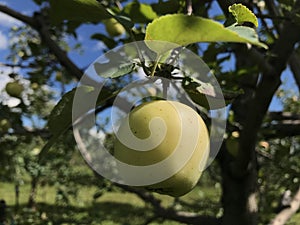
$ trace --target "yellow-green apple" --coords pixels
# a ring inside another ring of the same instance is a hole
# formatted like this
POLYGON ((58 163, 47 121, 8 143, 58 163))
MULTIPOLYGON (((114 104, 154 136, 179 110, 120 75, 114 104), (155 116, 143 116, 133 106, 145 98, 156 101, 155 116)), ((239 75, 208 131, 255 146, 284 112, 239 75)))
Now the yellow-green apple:
POLYGON ((120 35, 124 33, 125 31, 124 27, 115 19, 113 18, 109 18, 111 19, 104 20, 103 22, 105 26, 107 32, 110 36, 115 37, 120 35))
POLYGON ((0 119, 0 132, 5 133, 8 131, 11 126, 11 124, 8 120, 4 118, 5 119, 0 119))
POLYGON ((21 84, 17 81, 12 81, 14 82, 8 82, 6 85, 6 89, 5 89, 8 94, 13 97, 20 98, 21 95, 24 89, 23 85, 21 84))
MULTIPOLYGON (((176 197, 181 196, 189 192, 194 188, 198 181, 206 164, 209 153, 209 136, 207 128, 201 117, 190 107, 180 102, 163 100, 155 101, 144 103, 133 109, 121 124, 117 133, 117 137, 114 146, 114 157, 124 163, 130 165, 137 166, 137 171, 141 167, 145 167, 155 165, 161 163, 163 169, 157 173, 150 170, 145 177, 141 177, 141 183, 148 179, 166 174, 166 177, 158 182, 140 186, 148 190, 176 197), (135 138, 138 140, 134 144, 135 138)), ((128 175, 134 178, 135 173, 128 175)))

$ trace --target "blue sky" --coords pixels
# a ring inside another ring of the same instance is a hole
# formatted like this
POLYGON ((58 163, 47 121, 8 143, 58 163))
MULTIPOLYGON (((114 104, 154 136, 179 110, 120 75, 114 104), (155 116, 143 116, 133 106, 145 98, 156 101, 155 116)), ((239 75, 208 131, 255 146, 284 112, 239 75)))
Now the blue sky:
MULTIPOLYGON (((79 54, 76 52, 71 52, 70 56, 73 61, 82 68, 86 67, 95 60, 102 54, 103 45, 100 41, 90 40, 90 35, 98 31, 102 32, 104 28, 103 25, 83 25, 78 30, 78 35, 79 41, 83 43, 84 54, 79 54)), ((0 13, 0 62, 6 62, 6 59, 5 59, 9 52, 9 48, 8 48, 10 39, 8 35, 10 27, 20 25, 21 23, 10 17, 0 13)), ((37 6, 30 0, 15 0, 5 1, 1 0, 0 4, 5 4, 12 8, 25 14, 30 15, 36 10, 38 10, 38 6, 37 6)), ((289 70, 286 70, 283 75, 282 78, 284 85, 283 85, 285 89, 298 91, 294 81, 289 70)), ((271 105, 271 110, 280 110, 280 103, 278 99, 274 99, 271 105)), ((0 75, 0 90, 4 87, 6 83, 9 79, 4 75, 0 75)), ((76 41, 73 37, 68 37, 67 40, 71 45, 76 43, 76 41)), ((215 14, 219 13, 219 10, 215 5, 213 13, 215 14)), ((2 67, 1 70, 5 73, 11 69, 2 67)), ((149 2, 149 0, 146 0, 142 2, 149 2)), ((228 65, 230 66, 230 62, 228 65)))

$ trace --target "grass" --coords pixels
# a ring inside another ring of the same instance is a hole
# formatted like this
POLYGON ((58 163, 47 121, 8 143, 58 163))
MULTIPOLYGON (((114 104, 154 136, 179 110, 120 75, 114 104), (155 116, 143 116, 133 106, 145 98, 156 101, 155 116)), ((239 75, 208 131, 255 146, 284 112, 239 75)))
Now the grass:
MULTIPOLYGON (((36 200, 37 204, 35 209, 30 209, 26 207, 29 196, 30 184, 25 184, 20 187, 19 209, 15 209, 15 202, 14 185, 10 183, 0 183, 0 199, 4 199, 7 203, 10 217, 14 219, 15 225, 94 225, 137 225, 144 224, 147 220, 153 216, 151 208, 142 200, 135 195, 130 193, 110 192, 105 192, 98 200, 93 200, 93 195, 98 189, 93 186, 89 187, 85 186, 80 187, 76 198, 72 198, 69 204, 65 204, 56 202, 56 188, 53 186, 47 186, 39 187, 36 200)), ((221 215, 222 212, 214 211, 220 209, 219 200, 221 192, 220 187, 212 188, 196 187, 193 191, 179 199, 179 202, 174 202, 174 198, 156 194, 155 195, 162 200, 162 204, 166 207, 173 205, 180 210, 192 211, 207 215, 221 215)), ((183 223, 165 220, 151 222, 150 225, 179 225, 183 223)), ((291 218, 287 225, 300 225, 300 212, 291 218)))
POLYGON ((106 193, 96 201, 93 201, 93 195, 97 189, 94 187, 81 187, 77 197, 70 202, 70 204, 57 204, 55 201, 56 195, 56 191, 55 187, 44 186, 39 188, 37 195, 37 204, 35 209, 30 209, 26 207, 27 202, 29 195, 29 185, 22 185, 20 191, 19 208, 15 209, 15 204, 14 185, 7 183, 0 183, 0 198, 3 198, 7 202, 9 213, 14 219, 19 224, 27 225, 32 224, 59 224, 63 225, 84 224, 103 224, 107 225, 128 224, 140 224, 141 220, 145 214, 144 202, 131 193, 106 193))
MULTIPOLYGON (((89 187, 85 186, 81 186, 76 198, 72 198, 68 204, 56 202, 56 187, 52 186, 44 186, 38 188, 36 200, 37 204, 35 209, 30 209, 26 207, 29 196, 30 186, 26 183, 20 186, 19 205, 18 209, 15 208, 15 196, 14 185, 10 183, 0 183, 0 199, 4 198, 7 204, 10 217, 14 218, 15 224, 26 225, 81 225, 85 224, 94 225, 135 225, 144 224, 147 220, 153 216, 151 207, 135 195, 130 193, 110 192, 105 192, 98 200, 93 200, 93 195, 98 189, 94 186, 89 187)), ((207 214, 213 214, 211 203, 214 202, 217 204, 220 191, 215 192, 216 189, 207 188, 203 189, 197 187, 190 193, 180 199, 180 203, 175 203, 173 198, 157 194, 156 196, 162 200, 162 204, 166 207, 176 204, 176 208, 192 211, 196 209, 204 209, 200 212, 207 214), (204 199, 212 199, 209 202, 204 199)), ((182 224, 172 221, 158 221, 149 224, 154 225, 162 224, 165 225, 177 225, 182 224)))
MULTIPOLYGON (((63 225, 88 224, 95 225, 99 224, 108 225, 127 225, 142 224, 153 215, 150 206, 135 195, 130 193, 107 192, 95 201, 93 200, 93 196, 97 189, 96 187, 88 187, 84 186, 80 187, 76 198, 72 198, 69 204, 63 204, 56 202, 56 188, 52 186, 47 186, 39 187, 36 199, 37 205, 33 210, 26 207, 29 196, 29 192, 30 188, 28 184, 25 184, 20 187, 19 209, 15 209, 15 196, 14 185, 9 183, 0 183, 0 198, 4 198, 8 206, 8 210, 10 215, 17 224, 27 225, 32 224, 45 224, 50 225, 59 224, 63 225)), ((181 203, 186 209, 191 210, 191 206, 194 201, 201 200, 200 189, 196 189, 190 194, 181 199, 181 203)), ((169 196, 155 195, 162 200, 162 204, 167 207, 174 204, 174 199, 169 196)), ((151 223, 151 225, 161 224, 168 225, 177 225, 182 224, 171 221, 160 221, 151 223)))

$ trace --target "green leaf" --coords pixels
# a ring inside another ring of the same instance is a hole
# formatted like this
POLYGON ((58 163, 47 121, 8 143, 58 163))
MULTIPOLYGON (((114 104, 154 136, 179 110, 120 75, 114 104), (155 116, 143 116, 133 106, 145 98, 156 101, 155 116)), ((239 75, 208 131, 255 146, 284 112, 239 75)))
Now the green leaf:
MULTIPOLYGON (((166 41, 178 44, 184 46, 194 43, 201 42, 227 42, 250 43, 267 49, 267 46, 259 41, 256 34, 255 30, 249 27, 238 26, 239 28, 235 29, 232 27, 228 29, 221 24, 212 20, 200 17, 195 16, 191 16, 180 14, 176 14, 170 15, 163 16, 155 20, 147 26, 145 40, 155 40, 166 41)), ((162 53, 170 49, 159 49, 160 45, 156 48, 151 46, 151 49, 159 53, 162 53)))
POLYGON ((147 23, 153 20, 158 17, 156 13, 153 10, 151 6, 147 4, 143 4, 138 2, 132 2, 130 3, 124 7, 123 12, 129 16, 133 22, 138 23, 147 23))
MULTIPOLYGON (((74 96, 77 89, 78 88, 74 88, 74 89, 64 95, 61 99, 53 109, 50 114, 48 122, 48 127, 52 135, 52 136, 43 147, 39 155, 39 163, 45 162, 45 158, 50 148, 56 143, 58 138, 62 135, 71 127, 72 123, 72 108, 74 96)), ((79 87, 88 92, 93 91, 93 87, 83 86, 84 87, 79 87)))
POLYGON ((135 63, 128 63, 128 62, 121 64, 117 64, 116 66, 115 62, 109 62, 107 63, 102 63, 104 64, 98 63, 94 63, 94 67, 97 74, 102 77, 105 78, 115 78, 131 73, 135 68, 135 63))
POLYGON ((151 4, 152 8, 157 14, 161 15, 177 13, 180 9, 181 5, 180 1, 176 0, 171 0, 167 1, 159 1, 155 3, 151 4))
POLYGON ((233 4, 228 8, 229 12, 233 15, 235 19, 237 24, 239 25, 243 25, 243 23, 248 22, 249 22, 255 25, 255 27, 258 27, 258 22, 257 18, 254 13, 245 6, 241 4, 233 4))
POLYGON ((57 141, 57 140, 59 137, 59 135, 57 134, 55 135, 53 135, 47 142, 43 147, 40 152, 38 156, 38 163, 41 165, 45 162, 47 153, 50 149, 57 141))
MULTIPOLYGON (((48 122, 48 126, 52 136, 43 148, 40 154, 39 161, 42 161, 46 155, 47 151, 56 143, 57 139, 67 131, 72 125, 72 121, 73 111, 72 113, 74 96, 76 92, 79 88, 85 93, 84 99, 79 101, 83 104, 81 108, 86 110, 84 104, 89 101, 84 100, 88 99, 95 94, 96 89, 95 91, 94 87, 88 86, 81 86, 76 88, 75 88, 69 92, 64 95, 51 112, 48 122)), ((103 88, 101 91, 101 95, 99 95, 96 104, 98 106, 102 104, 111 98, 116 96, 117 92, 111 92, 108 90, 103 88)), ((77 112, 78 118, 83 115, 87 113, 85 110, 81 112, 77 112)), ((76 120, 77 118, 73 119, 76 120)))
POLYGON ((218 87, 213 86, 212 84, 203 82, 193 78, 188 77, 182 81, 182 86, 193 102, 207 109, 213 110, 215 109, 222 108, 226 105, 230 104, 235 98, 244 93, 242 90, 232 91, 226 90, 222 90, 218 87))
POLYGON ((216 109, 220 108, 225 107, 225 104, 224 99, 222 93, 218 93, 215 87, 209 83, 207 83, 197 80, 193 78, 188 77, 182 81, 182 86, 193 102, 207 109, 216 109), (211 103, 213 102, 213 105, 208 104, 211 103))
POLYGON ((240 37, 245 39, 249 41, 249 43, 253 43, 257 41, 258 41, 258 36, 256 32, 252 28, 243 26, 230 26, 226 28, 226 29, 230 30, 238 34, 239 36, 240 37))
MULTIPOLYGON (((48 126, 50 131, 53 135, 60 135, 62 134, 68 129, 72 126, 72 112, 74 96, 76 92, 78 89, 82 89, 80 91, 84 93, 84 99, 81 101, 83 105, 81 108, 85 109, 84 105, 86 101, 85 100, 85 99, 89 99, 91 98, 89 97, 94 95, 96 90, 91 86, 80 86, 76 88, 65 94, 53 109, 50 114, 48 122, 48 126)), ((116 93, 114 93, 108 90, 109 89, 102 88, 101 93, 98 97, 97 102, 97 106, 101 105, 102 104, 109 99, 116 95, 116 93)), ((76 114, 81 116, 87 112, 79 112, 76 114)))
POLYGON ((120 15, 116 15, 114 12, 109 9, 108 8, 108 12, 110 12, 114 19, 115 18, 127 31, 131 31, 132 27, 133 29, 134 24, 131 20, 131 18, 124 16, 120 15))
POLYGON ((105 19, 111 18, 112 16, 106 9, 105 7, 100 4, 97 0, 50 0, 50 15, 51 21, 55 24, 62 22, 64 20, 68 20, 84 22, 99 22, 105 19))
MULTIPOLYGON (((73 100, 75 93, 77 90, 77 88, 75 88, 69 92, 65 94, 55 107, 53 109, 50 114, 48 122, 48 126, 50 131, 53 135, 57 134, 61 134, 63 133, 71 126, 72 122, 72 110, 73 100)), ((91 92, 95 89, 94 88, 89 86, 84 86, 80 87, 83 91, 87 93, 91 92)))

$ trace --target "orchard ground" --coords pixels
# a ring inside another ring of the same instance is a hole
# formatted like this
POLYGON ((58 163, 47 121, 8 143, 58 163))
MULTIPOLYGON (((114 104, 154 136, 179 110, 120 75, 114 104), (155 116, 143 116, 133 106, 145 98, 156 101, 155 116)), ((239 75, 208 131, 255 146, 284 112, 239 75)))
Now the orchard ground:
MULTIPOLYGON (((0 198, 4 198, 8 206, 8 215, 11 216, 13 215, 17 223, 21 225, 37 224, 38 225, 51 224, 76 225, 74 224, 109 225, 137 225, 144 224, 147 220, 153 216, 150 205, 148 205, 134 194, 117 192, 118 191, 107 192, 97 199, 93 201, 93 195, 99 190, 94 186, 89 187, 85 186, 80 187, 77 196, 73 198, 69 198, 69 203, 58 200, 57 191, 56 186, 45 186, 38 189, 36 201, 37 203, 35 208, 26 208, 30 190, 30 184, 26 181, 20 188, 19 206, 16 210, 15 203, 14 183, 0 183, 0 198)), ((191 192, 178 200, 167 196, 155 194, 161 200, 163 205, 167 207, 175 205, 180 209, 189 211, 193 211, 196 205, 203 209, 200 213, 213 215, 221 212, 215 212, 213 208, 217 209, 219 205, 218 201, 221 193, 220 187, 211 187, 201 184, 191 192)), ((149 224, 155 225, 156 224, 174 225, 183 224, 178 222, 157 220, 149 224)))
MULTIPOLYGON (((102 196, 93 201, 93 195, 99 190, 94 186, 89 187, 83 186, 79 188, 79 192, 76 198, 71 198, 68 204, 57 201, 57 190, 55 186, 46 186, 38 188, 36 209, 27 208, 27 203, 29 195, 30 187, 29 183, 27 182, 20 186, 20 191, 19 206, 16 210, 15 203, 14 183, 0 182, 0 198, 5 199, 8 206, 7 211, 9 216, 14 216, 16 223, 22 225, 43 225, 47 224, 72 225, 82 224, 97 225, 138 225, 143 224, 153 215, 150 206, 140 199, 134 194, 129 193, 111 192, 104 193, 102 196)), ((202 182, 190 193, 180 198, 178 203, 172 198, 167 196, 155 194, 162 202, 164 206, 171 206, 175 204, 179 209, 183 210, 192 211, 196 204, 198 209, 204 209, 199 213, 207 214, 214 214, 222 212, 214 212, 212 208, 218 208, 221 191, 219 185, 209 186, 207 183, 213 184, 205 178, 205 184, 202 182), (210 199, 209 203, 206 199, 210 199)), ((148 224, 152 225, 178 225, 182 223, 166 220, 157 220, 148 224)), ((300 215, 296 214, 286 225, 299 225, 300 215)), ((206 174, 203 176, 207 178, 206 174)))

